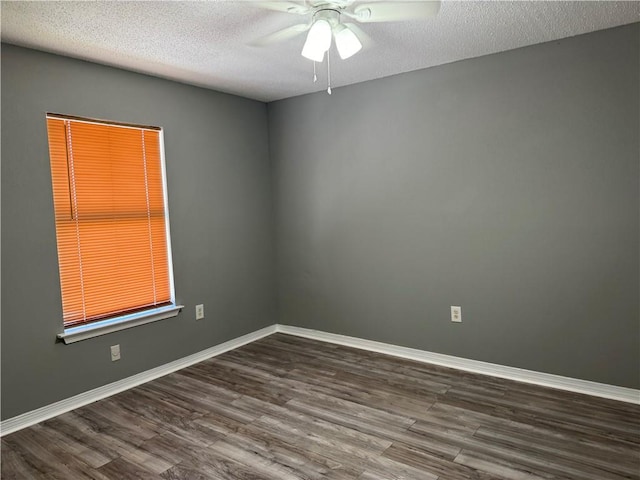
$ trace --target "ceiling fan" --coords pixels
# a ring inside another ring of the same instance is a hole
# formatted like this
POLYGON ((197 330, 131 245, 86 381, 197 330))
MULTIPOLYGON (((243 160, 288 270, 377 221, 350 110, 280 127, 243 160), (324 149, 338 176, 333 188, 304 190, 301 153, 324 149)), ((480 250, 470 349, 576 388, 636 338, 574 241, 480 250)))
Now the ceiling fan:
POLYGON ((265 46, 290 39, 308 31, 301 55, 315 62, 323 62, 325 52, 328 52, 334 39, 340 58, 347 59, 362 49, 364 43, 371 43, 367 36, 357 23, 391 22, 428 18, 436 15, 440 7, 440 1, 415 0, 411 1, 372 1, 363 3, 353 0, 307 0, 297 3, 290 1, 263 1, 255 3, 258 7, 308 17, 306 21, 275 32, 252 42, 255 46, 265 46))

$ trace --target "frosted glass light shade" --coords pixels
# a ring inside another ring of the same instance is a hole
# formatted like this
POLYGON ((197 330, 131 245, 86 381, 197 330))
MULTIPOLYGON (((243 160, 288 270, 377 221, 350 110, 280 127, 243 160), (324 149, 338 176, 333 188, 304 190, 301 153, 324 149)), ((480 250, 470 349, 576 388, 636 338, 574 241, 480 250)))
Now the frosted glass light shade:
POLYGON ((336 46, 341 59, 347 59, 359 51, 363 46, 353 31, 344 25, 340 24, 335 28, 335 36, 336 46))
POLYGON ((310 29, 302 51, 302 56, 316 62, 323 62, 324 53, 331 47, 332 34, 332 30, 329 22, 323 19, 316 20, 310 29))

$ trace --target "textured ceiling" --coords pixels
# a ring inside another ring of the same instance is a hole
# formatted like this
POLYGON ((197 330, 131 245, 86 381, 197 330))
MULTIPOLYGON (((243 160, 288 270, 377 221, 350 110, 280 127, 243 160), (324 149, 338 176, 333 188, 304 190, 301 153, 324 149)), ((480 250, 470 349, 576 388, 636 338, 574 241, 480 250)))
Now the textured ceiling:
MULTIPOLYGON (((136 1, 42 2, 2 1, 1 41, 132 70, 264 101, 271 101, 326 89, 326 63, 318 66, 319 83, 312 83, 312 62, 300 56, 304 34, 276 45, 257 47, 250 44, 257 39, 282 28, 306 21, 309 18, 260 8, 252 1, 217 1, 136 1)), ((371 39, 371 44, 350 59, 342 60, 333 53, 331 65, 332 86, 337 87, 391 75, 640 21, 640 2, 591 1, 575 2, 543 1, 492 1, 470 2, 444 1, 437 17, 428 20, 360 25, 371 39)))

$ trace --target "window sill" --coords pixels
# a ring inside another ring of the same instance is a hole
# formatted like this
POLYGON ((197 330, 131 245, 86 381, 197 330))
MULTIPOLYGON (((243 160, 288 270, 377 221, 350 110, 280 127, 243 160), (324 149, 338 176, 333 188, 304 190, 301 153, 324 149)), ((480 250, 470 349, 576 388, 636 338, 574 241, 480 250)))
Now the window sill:
POLYGON ((171 305, 133 314, 131 314, 86 325, 82 325, 65 329, 63 333, 57 335, 57 338, 68 344, 122 330, 153 322, 177 316, 183 306, 179 305, 171 305))

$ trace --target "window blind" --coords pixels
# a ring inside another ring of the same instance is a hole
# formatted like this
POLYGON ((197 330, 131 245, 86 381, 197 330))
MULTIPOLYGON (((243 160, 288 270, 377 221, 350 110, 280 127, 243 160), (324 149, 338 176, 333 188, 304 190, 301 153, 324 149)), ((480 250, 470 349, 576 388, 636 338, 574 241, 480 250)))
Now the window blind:
POLYGON ((47 120, 59 265, 63 308, 64 326, 68 327, 171 304, 172 294, 167 239, 167 214, 165 202, 160 130, 48 116, 47 120))

